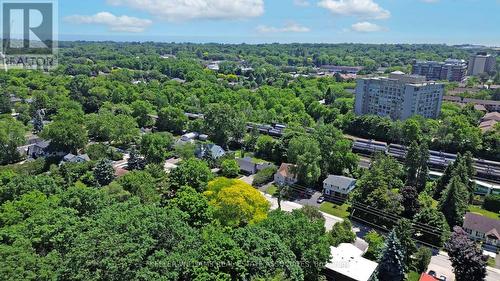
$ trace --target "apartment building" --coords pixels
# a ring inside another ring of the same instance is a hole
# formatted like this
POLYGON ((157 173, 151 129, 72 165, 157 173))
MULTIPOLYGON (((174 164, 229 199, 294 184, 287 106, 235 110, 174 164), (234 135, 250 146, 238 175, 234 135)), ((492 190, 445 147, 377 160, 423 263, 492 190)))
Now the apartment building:
POLYGON ((468 70, 468 75, 479 75, 483 73, 486 73, 494 71, 496 67, 496 58, 493 56, 484 52, 480 52, 476 54, 471 56, 469 61, 468 70))
POLYGON ((394 120, 404 120, 416 115, 420 115, 427 118, 436 118, 439 116, 444 92, 444 84, 426 80, 425 76, 413 75, 408 75, 399 71, 391 73, 388 77, 363 78, 357 80, 356 92, 355 111, 356 115, 363 115, 370 114, 388 117, 394 120))
POLYGON ((467 73, 467 63, 463 60, 452 59, 448 59, 443 62, 429 61, 422 61, 414 60, 411 74, 425 76, 429 80, 446 80, 451 81, 460 82, 464 81, 467 73))

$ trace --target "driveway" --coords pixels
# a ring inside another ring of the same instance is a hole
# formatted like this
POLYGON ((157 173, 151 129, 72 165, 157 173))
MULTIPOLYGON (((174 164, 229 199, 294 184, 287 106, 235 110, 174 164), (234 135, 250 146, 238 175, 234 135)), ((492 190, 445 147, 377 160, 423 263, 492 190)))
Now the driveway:
POLYGON ((441 252, 437 255, 432 256, 431 261, 428 267, 428 271, 427 272, 431 270, 435 271, 437 276, 439 277, 439 276, 443 275, 447 277, 447 281, 449 280, 452 281, 456 279, 452 270, 453 268, 447 254, 443 252, 441 252))
POLYGON ((322 193, 318 192, 315 192, 311 197, 293 201, 295 202, 302 205, 305 205, 317 207, 319 208, 321 204, 318 204, 317 202, 318 198, 322 196, 322 193))
POLYGON ((244 176, 239 179, 250 185, 252 185, 255 175, 252 175, 248 176, 244 176))
MULTIPOLYGON (((338 223, 343 221, 343 219, 321 212, 321 213, 325 219, 325 227, 327 231, 331 230, 334 224, 338 223)), ((296 209, 300 209, 304 206, 296 202, 284 201, 283 199, 281 202, 281 208, 283 211, 290 212, 296 209)), ((268 194, 263 193, 263 194, 267 200, 271 203, 271 209, 273 210, 278 209, 278 199, 268 194)))

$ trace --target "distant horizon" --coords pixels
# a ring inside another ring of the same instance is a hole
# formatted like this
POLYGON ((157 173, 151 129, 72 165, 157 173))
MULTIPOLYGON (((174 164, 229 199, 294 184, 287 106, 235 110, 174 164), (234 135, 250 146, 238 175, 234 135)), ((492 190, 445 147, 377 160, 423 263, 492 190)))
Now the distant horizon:
POLYGON ((299 0, 202 0, 194 1, 172 0, 88 0, 86 1, 58 1, 58 32, 63 40, 142 42, 146 41, 163 42, 186 42, 201 43, 214 42, 231 44, 306 43, 340 43, 345 42, 375 44, 435 44, 458 45, 467 44, 500 47, 500 18, 497 13, 500 9, 500 0, 457 1, 453 0, 299 0))
POLYGON ((189 44, 213 44, 236 45, 262 45, 281 44, 285 45, 292 44, 329 44, 333 45, 338 44, 350 44, 373 45, 444 45, 454 47, 464 46, 481 47, 492 49, 500 48, 500 45, 492 45, 477 43, 464 43, 432 42, 361 42, 337 41, 339 42, 327 41, 274 41, 270 40, 260 41, 256 40, 242 41, 234 41, 229 39, 217 41, 203 38, 214 38, 211 36, 201 36, 197 37, 181 36, 166 36, 162 35, 161 37, 167 37, 172 39, 157 40, 158 36, 143 36, 137 37, 133 36, 107 35, 79 35, 70 35, 67 34, 60 36, 58 42, 103 42, 126 43, 149 43, 147 42, 160 43, 189 44), (179 39, 184 37, 191 39, 179 39))

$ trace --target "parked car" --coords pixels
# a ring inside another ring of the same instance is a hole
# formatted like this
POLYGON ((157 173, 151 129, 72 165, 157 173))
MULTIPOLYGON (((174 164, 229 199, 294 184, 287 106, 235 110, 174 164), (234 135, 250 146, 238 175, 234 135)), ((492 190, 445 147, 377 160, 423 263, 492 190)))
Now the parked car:
POLYGON ((316 191, 314 189, 308 188, 306 191, 307 196, 311 197, 312 196, 313 196, 316 191))
POLYGON ((443 275, 442 275, 437 279, 440 281, 446 281, 447 279, 447 277, 443 275))
POLYGON ((321 204, 325 201, 325 197, 322 196, 318 198, 317 201, 318 204, 321 204))
POLYGON ((427 273, 430 275, 436 278, 437 278, 436 272, 432 270, 431 270, 427 273))

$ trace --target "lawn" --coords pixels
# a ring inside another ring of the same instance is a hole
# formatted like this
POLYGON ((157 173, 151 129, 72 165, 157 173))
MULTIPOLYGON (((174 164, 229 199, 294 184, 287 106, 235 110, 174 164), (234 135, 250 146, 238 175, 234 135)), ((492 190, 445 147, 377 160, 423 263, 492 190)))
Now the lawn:
POLYGON ((496 262, 494 258, 490 257, 489 256, 487 263, 488 266, 494 268, 496 268, 496 262))
POLYGON ((489 218, 496 219, 500 219, 500 218, 499 214, 489 211, 485 210, 478 206, 472 205, 468 207, 470 212, 479 214, 485 216, 489 218))
POLYGON ((244 153, 240 150, 236 150, 238 151, 235 151, 235 157, 240 158, 249 157, 251 158, 253 163, 257 164, 261 164, 267 162, 265 160, 254 157, 253 153, 248 152, 244 153))
POLYGON ((420 274, 418 274, 418 273, 414 271, 411 271, 407 274, 406 281, 418 281, 420 278, 420 274))
POLYGON ((350 213, 346 210, 350 207, 346 204, 341 205, 341 206, 334 204, 330 202, 325 202, 321 204, 320 209, 321 211, 334 216, 344 218, 348 218, 350 213))
POLYGON ((277 186, 273 185, 272 185, 268 187, 266 191, 267 194, 274 195, 277 191, 277 186))

